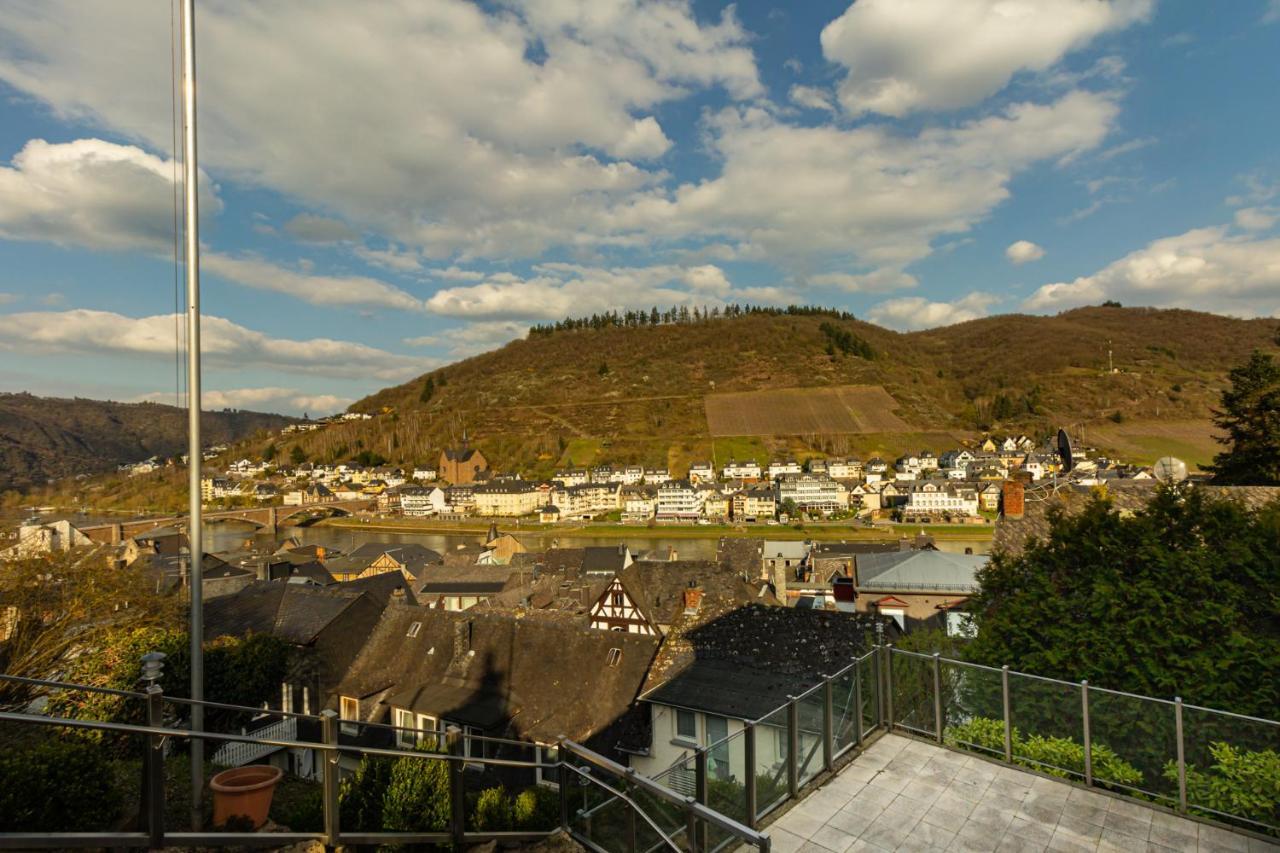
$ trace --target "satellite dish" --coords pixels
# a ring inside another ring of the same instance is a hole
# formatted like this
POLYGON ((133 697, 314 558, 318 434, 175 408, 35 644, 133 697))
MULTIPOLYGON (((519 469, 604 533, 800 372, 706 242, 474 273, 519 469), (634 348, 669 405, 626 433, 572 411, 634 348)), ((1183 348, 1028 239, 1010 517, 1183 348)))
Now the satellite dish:
POLYGON ((1189 473, 1185 462, 1172 456, 1168 456, 1158 459, 1153 467, 1153 473, 1156 479, 1163 483, 1175 483, 1185 481, 1189 473))
POLYGON ((1063 473, 1069 473, 1074 467, 1074 460, 1072 447, 1070 439, 1065 429, 1059 429, 1057 435, 1056 442, 1058 454, 1061 460, 1063 473))

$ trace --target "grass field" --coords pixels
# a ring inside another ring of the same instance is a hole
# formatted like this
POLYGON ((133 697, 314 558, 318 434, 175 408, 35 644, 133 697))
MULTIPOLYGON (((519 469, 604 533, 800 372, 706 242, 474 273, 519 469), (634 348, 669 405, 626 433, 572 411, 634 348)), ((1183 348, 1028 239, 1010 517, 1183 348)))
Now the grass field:
POLYGON ((851 385, 825 388, 792 388, 708 395, 705 401, 707 424, 711 436, 813 435, 908 431, 912 428, 893 412, 900 406, 881 386, 861 386, 851 385))
POLYGON ((1085 441, 1103 451, 1112 453, 1127 461, 1148 464, 1163 456, 1170 455, 1181 459, 1193 468, 1202 468, 1210 463, 1214 455, 1223 449, 1214 439, 1215 427, 1209 419, 1172 421, 1136 421, 1092 427, 1086 430, 1085 441))

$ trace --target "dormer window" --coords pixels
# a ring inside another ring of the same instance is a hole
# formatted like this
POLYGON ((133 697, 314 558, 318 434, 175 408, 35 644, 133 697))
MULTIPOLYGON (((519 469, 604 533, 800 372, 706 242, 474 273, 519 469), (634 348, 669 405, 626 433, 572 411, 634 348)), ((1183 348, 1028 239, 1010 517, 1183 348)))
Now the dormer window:
POLYGON ((409 627, 406 636, 409 638, 415 638, 419 633, 421 626, 421 622, 414 621, 409 627))
POLYGON ((620 663, 622 656, 622 652, 621 648, 614 647, 616 648, 610 648, 607 655, 607 665, 610 667, 617 667, 620 663))

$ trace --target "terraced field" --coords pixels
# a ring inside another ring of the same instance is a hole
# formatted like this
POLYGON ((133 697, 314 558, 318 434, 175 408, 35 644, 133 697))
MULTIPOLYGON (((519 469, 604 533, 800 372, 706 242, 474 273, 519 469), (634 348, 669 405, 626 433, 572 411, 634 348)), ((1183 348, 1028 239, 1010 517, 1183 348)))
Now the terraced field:
POLYGON ((881 386, 849 385, 833 387, 776 389, 707 395, 705 402, 708 430, 712 436, 815 435, 909 432, 913 428, 894 413, 900 404, 881 386))

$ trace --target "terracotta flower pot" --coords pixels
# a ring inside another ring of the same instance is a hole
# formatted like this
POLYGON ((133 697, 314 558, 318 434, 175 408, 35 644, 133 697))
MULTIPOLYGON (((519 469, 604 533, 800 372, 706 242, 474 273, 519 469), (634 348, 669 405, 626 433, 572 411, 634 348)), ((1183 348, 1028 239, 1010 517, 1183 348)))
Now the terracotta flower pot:
POLYGON ((222 826, 230 819, 237 816, 248 818, 255 829, 262 826, 267 819, 275 788, 282 776, 282 771, 276 767, 265 765, 250 765, 223 771, 212 777, 209 784, 214 793, 213 825, 222 826))

